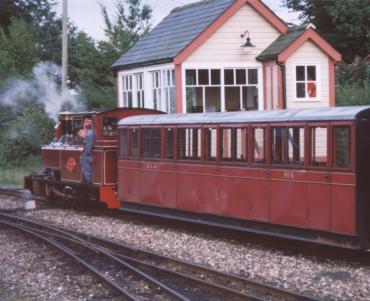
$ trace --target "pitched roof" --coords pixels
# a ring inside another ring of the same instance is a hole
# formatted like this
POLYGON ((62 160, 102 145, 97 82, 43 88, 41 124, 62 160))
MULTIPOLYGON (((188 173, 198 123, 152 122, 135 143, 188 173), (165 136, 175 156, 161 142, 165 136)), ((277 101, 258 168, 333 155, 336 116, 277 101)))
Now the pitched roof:
POLYGON ((112 69, 129 68, 157 63, 171 62, 173 58, 207 28, 234 3, 234 0, 206 0, 174 9, 171 13, 150 32, 140 39, 137 43, 121 56, 121 58, 112 65, 112 69))
POLYGON ((259 55, 258 55, 256 59, 261 61, 276 59, 278 56, 280 54, 285 50, 298 38, 304 33, 307 28, 307 26, 299 26, 295 27, 291 27, 285 34, 282 34, 259 55))

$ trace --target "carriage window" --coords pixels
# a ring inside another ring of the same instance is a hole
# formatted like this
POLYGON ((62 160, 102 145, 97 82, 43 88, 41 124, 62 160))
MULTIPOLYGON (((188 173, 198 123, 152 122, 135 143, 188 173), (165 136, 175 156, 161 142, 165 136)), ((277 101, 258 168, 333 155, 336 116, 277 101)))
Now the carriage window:
POLYGON ((174 159, 174 129, 168 128, 169 129, 165 129, 165 158, 168 159, 174 159))
POLYGON ((279 164, 285 164, 287 159, 287 129, 284 127, 278 127, 276 128, 272 128, 271 135, 271 147, 272 163, 279 164))
POLYGON ((117 136, 117 118, 111 117, 105 117, 104 119, 103 117, 102 131, 102 135, 106 137, 113 137, 117 136))
POLYGON ((333 127, 334 149, 334 166, 340 168, 349 168, 350 166, 350 127, 343 126, 333 127))
POLYGON ((301 165, 305 164, 304 163, 305 158, 304 154, 305 146, 305 139, 304 128, 302 127, 291 127, 293 128, 288 128, 287 136, 288 142, 288 164, 301 165))
POLYGON ((304 128, 300 127, 293 127, 289 128, 283 127, 277 127, 272 129, 271 134, 271 149, 272 163, 279 164, 285 164, 300 165, 304 164, 304 128))
POLYGON ((221 133, 222 137, 222 160, 235 162, 240 161, 247 161, 247 157, 248 135, 248 130, 246 129, 228 128, 230 129, 222 129, 221 133))
POLYGON ((128 149, 127 148, 128 140, 127 129, 124 129, 120 130, 120 158, 127 158, 128 153, 127 152, 128 149))
POLYGON ((326 127, 314 127, 310 129, 311 152, 311 165, 316 166, 327 166, 328 159, 327 156, 327 136, 328 132, 326 127))
POLYGON ((178 155, 179 159, 192 160, 200 160, 201 156, 201 129, 196 129, 190 128, 192 129, 178 129, 178 155))
POLYGON ((204 131, 206 131, 205 140, 206 138, 207 154, 207 160, 211 161, 215 161, 217 158, 217 129, 211 128, 209 128, 204 131))
POLYGON ((142 129, 142 157, 145 158, 153 158, 157 159, 161 158, 161 129, 159 128, 154 128, 152 129, 142 129))
POLYGON ((266 162, 266 158, 265 154, 266 154, 265 148, 266 142, 266 130, 263 128, 254 128, 253 131, 253 162, 256 163, 264 163, 266 162))
POLYGON ((130 129, 129 132, 130 141, 129 152, 129 157, 138 158, 138 144, 139 130, 137 129, 130 129))

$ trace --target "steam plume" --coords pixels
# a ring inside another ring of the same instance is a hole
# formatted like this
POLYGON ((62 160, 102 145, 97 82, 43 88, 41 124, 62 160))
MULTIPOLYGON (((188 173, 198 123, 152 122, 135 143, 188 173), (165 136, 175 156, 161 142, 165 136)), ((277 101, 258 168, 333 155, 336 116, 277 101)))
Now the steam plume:
POLYGON ((73 91, 66 91, 63 93, 59 92, 57 81, 61 74, 61 68, 50 62, 41 62, 33 67, 31 79, 9 79, 4 88, 0 90, 0 102, 6 105, 15 106, 19 100, 32 100, 40 102, 44 104, 46 113, 53 119, 56 121, 59 113, 63 105, 70 104, 74 110, 82 110, 81 104, 78 100, 77 96, 73 95, 73 91))

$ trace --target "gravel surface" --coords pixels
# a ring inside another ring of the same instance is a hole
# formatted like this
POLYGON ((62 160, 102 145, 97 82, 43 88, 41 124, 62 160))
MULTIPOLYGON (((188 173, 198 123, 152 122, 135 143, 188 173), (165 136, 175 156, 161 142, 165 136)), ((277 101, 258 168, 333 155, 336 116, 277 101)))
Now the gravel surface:
POLYGON ((28 239, 13 230, 1 229, 0 234, 0 300, 64 300, 68 301, 75 300, 111 300, 112 298, 107 290, 83 269, 57 251, 53 250, 47 246, 31 239, 28 239))
MULTIPOLYGON (((121 241, 144 249, 148 249, 166 255, 212 267, 221 271, 236 273, 254 279, 263 281, 273 285, 320 298, 326 300, 370 300, 370 267, 352 263, 328 260, 324 262, 300 255, 287 255, 282 252, 274 250, 267 250, 254 244, 242 243, 225 239, 216 239, 204 234, 196 234, 182 230, 169 228, 165 226, 142 223, 143 222, 121 218, 104 216, 96 216, 89 212, 55 209, 36 211, 23 213, 29 217, 72 228, 79 231, 121 241)), ((17 258, 5 258, 3 249, 9 244, 13 250, 22 249, 23 243, 11 241, 1 230, 0 234, 8 238, 7 243, 0 246, 1 266, 17 258)), ((22 283, 22 291, 44 297, 42 288, 36 284, 33 290, 26 290, 22 283)), ((67 289, 74 281, 67 282, 63 277, 56 281, 68 291, 74 291, 78 287, 67 289)), ((90 300, 87 292, 80 289, 81 294, 77 297, 69 300, 90 300)), ((47 267, 39 268, 44 271, 43 277, 53 278, 56 273, 52 273, 47 267)), ((53 265, 61 269, 54 257, 53 265)), ((1 273, 6 274, 0 266, 0 278, 4 280, 1 273)), ((26 273, 34 273, 32 265, 26 273)), ((22 277, 22 274, 15 273, 16 277, 22 277)), ((28 247, 28 257, 32 249, 28 247)), ((6 265, 11 266, 16 263, 11 262, 6 265)), ((56 300, 68 300, 57 297, 56 300)))
POLYGON ((0 210, 3 209, 11 209, 24 208, 25 202, 24 200, 17 198, 19 197, 5 196, 7 197, 1 196, 0 206, 0 210))

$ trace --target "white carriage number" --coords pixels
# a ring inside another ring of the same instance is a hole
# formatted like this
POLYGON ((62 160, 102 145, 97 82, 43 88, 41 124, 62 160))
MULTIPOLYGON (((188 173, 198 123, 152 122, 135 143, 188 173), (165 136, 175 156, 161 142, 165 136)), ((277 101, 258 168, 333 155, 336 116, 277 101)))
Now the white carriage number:
POLYGON ((157 169, 158 168, 158 164, 156 163, 146 163, 145 166, 146 169, 157 169))
POLYGON ((283 176, 285 179, 289 179, 291 180, 295 179, 295 172, 291 171, 283 171, 283 176))

